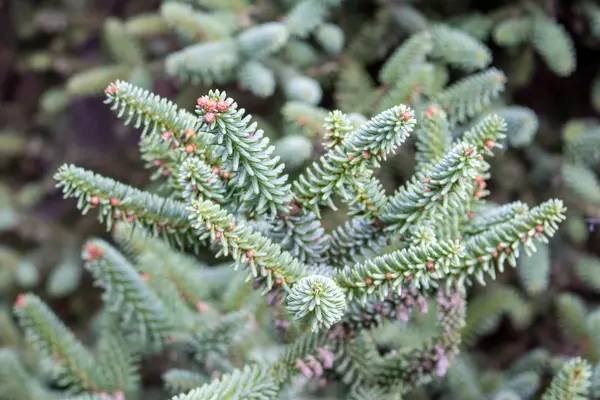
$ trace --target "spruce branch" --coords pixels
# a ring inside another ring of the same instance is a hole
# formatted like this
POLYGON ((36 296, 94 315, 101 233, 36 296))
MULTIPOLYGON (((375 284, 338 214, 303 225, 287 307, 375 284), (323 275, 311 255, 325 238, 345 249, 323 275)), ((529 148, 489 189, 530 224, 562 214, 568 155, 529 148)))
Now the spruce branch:
POLYGON ((182 200, 188 202, 192 200, 212 200, 218 203, 224 202, 225 198, 226 190, 225 186, 216 173, 221 172, 218 167, 212 168, 198 157, 192 156, 184 160, 180 167, 177 179, 179 196, 182 200))
POLYGON ((268 368, 260 365, 247 365, 242 370, 236 369, 230 374, 223 375, 220 379, 208 383, 185 394, 173 397, 172 400, 190 400, 219 399, 275 399, 279 392, 280 388, 273 380, 268 368))
POLYGON ((271 236, 279 240, 279 245, 295 257, 301 262, 308 264, 316 264, 324 261, 330 245, 330 242, 320 221, 314 213, 304 210, 295 215, 285 215, 278 218, 273 222, 273 228, 271 236))
POLYGON ((431 28, 432 41, 433 47, 431 51, 431 57, 441 60, 451 66, 459 68, 468 71, 478 70, 486 67, 491 61, 491 53, 489 49, 479 41, 462 31, 442 24, 437 24, 431 28))
POLYGON ((223 84, 233 79, 240 64, 241 56, 238 44, 235 39, 224 39, 218 41, 194 44, 179 51, 174 52, 168 55, 165 61, 165 67, 167 74, 174 76, 178 76, 192 83, 201 83, 209 85, 214 84, 223 84))
POLYGON ((477 115, 490 105, 493 100, 504 90, 506 79, 505 75, 496 68, 491 68, 485 71, 475 74, 465 78, 451 85, 435 96, 434 101, 439 104, 447 113, 451 126, 463 123, 477 115))
POLYGON ((144 280, 154 277, 140 275, 124 256, 107 243, 100 239, 95 239, 87 242, 83 256, 86 261, 85 266, 92 274, 96 284, 104 289, 103 299, 108 308, 109 312, 119 316, 124 327, 132 327, 142 340, 158 348, 165 344, 174 329, 173 322, 164 304, 149 287, 144 280))
POLYGON ((405 106, 401 105, 385 111, 370 120, 353 133, 349 134, 342 143, 332 148, 309 168, 294 183, 295 198, 300 205, 309 208, 319 216, 318 206, 322 204, 328 204, 332 209, 336 209, 331 198, 335 191, 344 186, 352 183, 356 171, 360 172, 366 168, 379 166, 379 162, 385 160, 390 152, 395 152, 395 148, 406 140, 416 122, 413 116, 414 112, 405 106))
POLYGON ((494 265, 502 272, 505 260, 515 268, 520 246, 523 245, 528 255, 535 250, 534 239, 547 243, 549 238, 553 236, 558 228, 558 224, 565 219, 564 214, 566 210, 561 201, 553 199, 545 202, 535 208, 505 222, 493 225, 488 229, 473 236, 464 242, 465 248, 464 266, 451 272, 459 284, 470 283, 470 276, 474 276, 480 284, 485 284, 484 273, 488 273, 491 277, 495 279, 495 270, 494 265))
POLYGON ((111 104, 111 108, 116 114, 118 118, 122 118, 125 125, 129 125, 133 122, 136 129, 142 128, 142 136, 150 135, 154 136, 166 131, 171 132, 178 137, 182 137, 188 128, 196 130, 198 122, 193 114, 181 109, 174 103, 147 90, 123 81, 116 81, 107 87, 105 104, 111 104))
POLYGON ((550 386, 542 396, 542 400, 561 400, 565 399, 580 400, 584 400, 589 398, 589 391, 591 384, 590 379, 592 375, 592 369, 588 362, 578 357, 576 357, 566 362, 552 381, 550 386))
POLYGON ((274 285, 282 285, 286 287, 301 277, 306 267, 288 252, 282 250, 281 247, 262 235, 255 232, 242 221, 236 222, 231 214, 209 201, 202 202, 193 201, 188 209, 193 227, 196 231, 199 239, 203 240, 210 238, 211 242, 218 244, 220 248, 216 256, 231 254, 236 262, 236 267, 243 266, 250 269, 253 277, 265 279, 265 291, 271 290, 274 285))
POLYGON ((93 356, 73 334, 48 307, 40 298, 33 294, 19 295, 14 307, 14 311, 18 318, 19 323, 25 332, 27 340, 31 342, 39 352, 52 359, 57 367, 56 371, 58 382, 76 392, 84 390, 86 391, 101 390, 101 384, 96 373, 93 356))
POLYGON ((447 292, 441 289, 437 292, 437 306, 439 333, 422 347, 414 349, 399 350, 396 354, 392 353, 376 366, 377 371, 374 375, 377 383, 383 386, 388 386, 396 384, 402 384, 402 392, 408 391, 410 388, 428 383, 436 376, 445 376, 451 363, 458 351, 461 340, 461 331, 465 324, 465 317, 466 311, 464 293, 456 292, 447 292))
POLYGON ((314 275, 300 279, 293 287, 287 299, 289 312, 293 315, 295 319, 300 319, 310 315, 312 320, 311 324, 311 328, 314 333, 322 327, 328 329, 342 319, 346 306, 344 294, 334 281, 327 277, 323 276, 314 275))
POLYGON ((161 235, 171 244, 175 243, 181 247, 187 244, 192 245, 197 251, 200 245, 188 220, 189 214, 184 204, 167 198, 163 198, 131 187, 124 184, 71 165, 62 165, 54 176, 58 187, 62 187, 65 198, 73 197, 78 200, 77 207, 85 214, 91 209, 98 208, 98 216, 101 222, 106 222, 107 228, 111 228, 116 221, 123 220, 133 222, 156 235, 161 235))
POLYGON ((328 148, 332 148, 342 143, 349 133, 354 130, 352 124, 347 115, 338 110, 333 110, 324 119, 323 129, 325 129, 324 140, 324 146, 328 148))
POLYGON ((100 340, 95 352, 97 365, 98 374, 102 376, 103 384, 103 388, 105 392, 115 394, 120 393, 124 396, 135 396, 139 388, 140 375, 137 369, 137 365, 139 361, 139 356, 132 351, 130 345, 120 332, 110 332, 108 328, 104 328, 101 334, 100 340))
MULTIPOLYGON (((430 105, 423 113, 423 117, 415 132, 417 154, 416 152, 417 168, 418 171, 423 165, 433 164, 441 160, 452 142, 452 135, 450 131, 446 113, 434 105, 430 105)), ((467 140, 466 142, 473 143, 467 140)))
POLYGON ((387 235, 382 234, 381 229, 373 219, 366 217, 351 218, 343 224, 339 226, 328 236, 330 245, 327 255, 328 262, 333 265, 340 266, 353 262, 360 257, 368 257, 378 253, 381 248, 385 247, 388 243, 387 235))
POLYGON ((363 304, 369 295, 377 293, 381 300, 385 298, 391 290, 400 293, 408 286, 426 290, 438 286, 438 282, 446 276, 458 262, 464 247, 457 241, 435 243, 427 246, 407 248, 367 260, 363 263, 345 267, 335 272, 334 280, 347 294, 349 300, 358 297, 363 304))
POLYGON ((162 377, 165 384, 172 392, 189 392, 207 383, 206 377, 198 373, 191 371, 171 368, 164 373, 162 377))
POLYGON ((400 235, 407 231, 411 225, 417 224, 424 219, 438 219, 444 214, 444 210, 455 208, 466 201, 472 190, 472 182, 476 177, 480 165, 479 154, 472 145, 462 141, 454 146, 435 167, 428 169, 426 178, 420 180, 415 176, 403 187, 398 190, 389 200, 381 218, 386 224, 386 230, 400 235))
POLYGON ((225 92, 211 91, 208 95, 199 98, 197 111, 202 128, 214 134, 213 144, 221 146, 218 155, 225 169, 232 172, 228 185, 230 189, 229 194, 236 200, 239 211, 246 211, 253 215, 261 215, 268 212, 273 216, 278 212, 286 212, 290 209, 287 204, 291 199, 290 185, 286 183, 288 175, 281 175, 284 165, 278 163, 279 157, 270 158, 275 148, 269 145, 269 141, 262 130, 257 129, 257 123, 251 123, 251 115, 245 115, 245 109, 239 109, 233 99, 227 97, 225 92))
POLYGON ((385 84, 393 84, 406 73, 414 67, 424 63, 427 56, 433 48, 432 36, 430 32, 425 31, 413 35, 404 42, 393 52, 383 65, 379 72, 379 80, 385 84))
POLYGON ((263 59, 280 49, 287 41, 289 37, 289 32, 288 28, 285 24, 278 22, 268 22, 245 30, 236 37, 236 42, 240 52, 244 59, 263 59))
POLYGON ((162 241, 145 235, 133 225, 121 222, 117 224, 113 230, 113 235, 120 247, 126 249, 127 256, 135 261, 137 265, 142 265, 146 268, 150 265, 155 265, 166 277, 176 289, 180 298, 187 303, 189 307, 196 308, 200 302, 206 300, 209 290, 207 279, 204 275, 206 271, 206 266, 193 257, 173 250, 162 241))

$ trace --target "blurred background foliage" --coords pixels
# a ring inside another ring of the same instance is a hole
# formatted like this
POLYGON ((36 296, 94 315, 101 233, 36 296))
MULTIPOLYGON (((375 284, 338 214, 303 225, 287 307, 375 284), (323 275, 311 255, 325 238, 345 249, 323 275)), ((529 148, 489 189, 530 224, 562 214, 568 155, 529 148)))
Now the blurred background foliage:
MULTIPOLYGON (((116 79, 129 80, 191 110, 196 98, 213 87, 224 89, 260 121, 292 175, 322 153, 324 108, 373 115, 391 90, 380 71, 390 53, 410 35, 442 22, 472 36, 490 49, 473 54, 471 43, 454 61, 466 69, 481 69, 491 62, 508 76, 504 98, 491 106, 509 122, 508 149, 492 160, 491 201, 536 204, 552 196, 566 200, 569 218, 559 236, 533 256, 520 259, 519 268, 506 270, 491 286, 474 288, 469 309, 464 358, 451 372, 451 381, 458 382, 458 376, 486 375, 487 382, 536 347, 564 357, 581 354, 598 363, 600 354, 585 353, 600 330, 585 333, 586 307, 592 310, 600 303, 600 223, 594 231, 594 218, 600 218, 600 119, 600 5, 594 1, 392 0, 345 0, 341 9, 333 8, 326 24, 321 22, 311 37, 303 33, 303 23, 269 65, 274 76, 260 63, 251 60, 241 65, 225 57, 226 47, 210 50, 232 64, 230 69, 211 70, 209 65, 193 65, 180 52, 197 44, 220 43, 259 21, 280 20, 293 1, 259 0, 255 1, 47 0, 0 0, 0 346, 10 346, 15 334, 11 329, 11 306, 17 293, 31 289, 40 295, 75 333, 83 334, 102 301, 80 259, 81 246, 88 237, 108 235, 92 216, 80 217, 72 201, 63 201, 51 177, 61 163, 73 163, 138 187, 152 186, 138 157, 138 133, 120 123, 103 103, 105 86, 116 79), (473 362, 484 367, 476 373, 473 362)), ((412 174, 414 150, 406 145, 378 174, 387 190, 394 189, 412 174)), ((146 388, 162 387, 162 363, 145 359, 141 374, 146 388)), ((345 211, 325 213, 324 222, 329 229, 343 221, 345 211)), ((472 399, 484 389, 472 382, 472 399)), ((418 86, 408 88, 408 96, 419 95, 418 86)), ((215 63, 214 57, 196 62, 215 63)), ((440 48, 439 57, 451 57, 440 48)), ((354 115, 357 125, 365 117, 354 115)), ((452 74, 439 79, 456 79, 452 74)))

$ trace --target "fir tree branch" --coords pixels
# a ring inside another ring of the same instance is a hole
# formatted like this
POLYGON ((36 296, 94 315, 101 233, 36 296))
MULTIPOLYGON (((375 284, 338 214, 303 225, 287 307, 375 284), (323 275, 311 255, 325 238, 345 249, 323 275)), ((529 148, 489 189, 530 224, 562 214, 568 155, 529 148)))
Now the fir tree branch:
POLYGON ((32 294, 18 296, 14 311, 18 318, 21 326, 25 331, 26 337, 42 354, 53 359, 57 366, 57 376, 59 383, 75 391, 85 390, 90 391, 102 389, 96 373, 93 356, 75 337, 41 299, 32 294))
POLYGON ((303 174, 294 183, 295 198, 301 206, 307 207, 319 216, 318 205, 326 204, 336 210, 331 197, 338 188, 350 184, 356 171, 360 172, 366 168, 379 165, 379 162, 385 160, 390 152, 395 151, 396 146, 404 142, 413 128, 416 121, 413 117, 413 111, 402 105, 383 112, 364 124, 356 131, 350 134, 341 144, 334 147, 317 161, 303 174))
POLYGON ((173 321, 163 303, 144 281, 153 277, 140 275, 125 257, 107 243, 99 239, 88 241, 83 255, 86 260, 86 268, 91 271, 97 285, 101 286, 104 290, 103 298, 110 312, 118 315, 124 327, 133 327, 135 335, 141 337, 143 341, 159 348, 166 343, 168 338, 174 330, 173 321))
POLYGON ((202 128, 210 132, 215 136, 212 143, 221 146, 217 155, 220 159, 225 169, 230 170, 233 174, 228 184, 230 190, 229 194, 237 201, 236 207, 241 211, 246 211, 253 215, 259 215, 269 212, 272 216, 279 212, 287 212, 290 208, 286 205, 291 199, 290 185, 286 183, 288 175, 280 175, 284 168, 283 164, 278 164, 279 157, 270 158, 275 147, 269 145, 269 141, 262 130, 257 129, 257 123, 251 123, 251 115, 244 116, 245 110, 239 109, 233 99, 227 97, 225 92, 211 91, 208 95, 198 99, 198 113, 202 128))
POLYGON ((71 165, 63 165, 54 176, 58 187, 62 187, 65 197, 73 197, 78 199, 77 205, 84 215, 91 209, 97 208, 99 220, 106 223, 107 228, 111 228, 116 221, 121 219, 133 222, 156 235, 161 235, 171 244, 175 243, 181 247, 187 244, 192 245, 197 251, 200 245, 188 219, 190 214, 185 208, 184 204, 170 199, 161 197, 136 189, 124 184, 71 165))
POLYGON ((459 242, 442 242, 426 246, 408 248, 368 260, 364 263, 346 267, 337 271, 334 276, 335 281, 347 294, 349 300, 358 297, 363 304, 369 295, 377 293, 381 300, 385 298, 391 290, 401 293, 403 289, 409 286, 419 289, 437 288, 438 281, 444 278, 458 261, 463 249, 459 242))
POLYGON ((524 245, 527 252, 535 251, 534 238, 546 243, 549 237, 552 237, 558 228, 558 223, 565 219, 564 214, 566 210, 561 200, 549 200, 544 203, 520 216, 499 224, 494 225, 487 230, 470 237, 464 244, 465 248, 464 267, 455 269, 451 274, 456 279, 458 284, 470 283, 470 276, 474 276, 480 284, 485 284, 484 273, 488 273, 491 277, 495 279, 495 270, 494 265, 502 272, 505 259, 514 267, 518 256, 520 246, 524 245))
POLYGON ((237 267, 242 266, 250 268, 253 276, 265 279, 266 291, 272 289, 273 285, 282 285, 286 287, 298 279, 304 274, 305 266, 301 263, 288 252, 282 250, 280 246, 271 242, 271 240, 255 232, 243 222, 235 222, 233 216, 214 203, 207 201, 203 202, 193 201, 188 209, 191 214, 192 224, 200 240, 209 239, 220 246, 217 256, 231 254, 235 261, 237 267))

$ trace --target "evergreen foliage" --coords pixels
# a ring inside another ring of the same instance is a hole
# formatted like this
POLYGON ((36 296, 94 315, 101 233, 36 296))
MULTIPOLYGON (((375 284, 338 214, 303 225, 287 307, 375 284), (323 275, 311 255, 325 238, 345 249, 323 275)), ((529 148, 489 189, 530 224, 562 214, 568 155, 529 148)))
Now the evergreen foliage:
MULTIPOLYGON (((107 19, 98 29, 109 61, 91 68, 76 67, 63 87, 54 87, 41 97, 39 118, 54 129, 66 124, 58 116, 71 100, 104 92, 106 105, 129 130, 139 132, 138 151, 152 182, 145 186, 136 174, 92 163, 78 156, 57 167, 53 177, 57 188, 84 214, 95 214, 107 231, 95 238, 90 227, 69 215, 69 246, 55 262, 31 250, 26 256, 0 245, 0 399, 139 399, 153 396, 175 400, 210 399, 588 399, 600 398, 600 314, 597 308, 600 263, 592 243, 594 223, 600 216, 600 122, 593 118, 572 120, 563 128, 563 145, 551 135, 562 115, 546 120, 529 107, 513 104, 540 62, 559 80, 573 75, 578 67, 575 46, 594 46, 600 36, 600 6, 579 0, 572 13, 578 24, 563 26, 571 13, 548 2, 511 2, 493 11, 463 12, 467 2, 375 2, 373 15, 366 15, 355 0, 283 0, 253 1, 163 0, 152 13, 107 19), (535 332, 506 349, 495 347, 498 329, 511 333, 535 332), (99 303, 85 304, 96 292, 80 293, 89 278, 98 289, 99 303), (510 57, 511 63, 492 63, 492 52, 510 57), (524 156, 532 172, 525 178, 519 169, 524 156), (75 323, 66 310, 85 314, 85 320, 75 323), (3 297, 14 298, 13 322, 3 297), (49 271, 38 267, 40 260, 57 264, 49 271), (593 40, 573 40, 584 32, 593 40), (558 229, 568 215, 567 229, 558 229), (83 268, 74 259, 79 251, 83 268)), ((29 223, 17 203, 32 204, 47 195, 48 187, 16 190, 0 181, 0 236, 12 229, 56 246, 48 227, 29 223)), ((24 159, 37 148, 33 142, 13 142, 1 131, 0 154, 24 159)), ((600 109, 600 78, 590 76, 590 99, 594 108, 600 109)), ((68 41, 52 43, 52 52, 84 39, 73 34, 68 41)), ((33 56, 20 69, 37 64, 33 56)))

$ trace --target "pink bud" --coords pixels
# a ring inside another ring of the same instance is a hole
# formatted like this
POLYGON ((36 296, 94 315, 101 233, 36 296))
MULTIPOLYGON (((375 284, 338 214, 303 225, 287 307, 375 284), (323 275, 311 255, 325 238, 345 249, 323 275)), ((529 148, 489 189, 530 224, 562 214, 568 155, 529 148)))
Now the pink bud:
POLYGON ((396 310, 397 314, 397 318, 401 321, 406 322, 409 320, 409 310, 405 307, 401 305, 399 306, 398 306, 396 310))
POLYGON ((296 361, 296 367, 299 369, 300 373, 308 379, 312 378, 314 374, 313 373, 313 372, 302 360, 298 359, 296 361))
POLYGON ((334 356, 332 352, 324 348, 317 348, 317 353, 320 360, 323 364, 324 368, 328 369, 332 368, 334 359, 334 356))
POLYGON ((307 358, 309 366, 311 367, 317 377, 321 377, 323 374, 323 369, 322 365, 312 356, 310 354, 307 358))
POLYGON ((449 367, 449 362, 448 358, 444 355, 442 355, 437 362, 436 367, 436 375, 441 377, 445 375, 446 374, 449 367))

